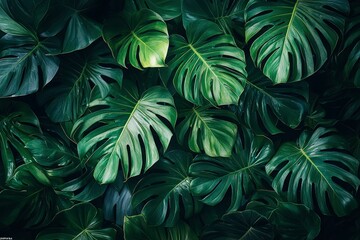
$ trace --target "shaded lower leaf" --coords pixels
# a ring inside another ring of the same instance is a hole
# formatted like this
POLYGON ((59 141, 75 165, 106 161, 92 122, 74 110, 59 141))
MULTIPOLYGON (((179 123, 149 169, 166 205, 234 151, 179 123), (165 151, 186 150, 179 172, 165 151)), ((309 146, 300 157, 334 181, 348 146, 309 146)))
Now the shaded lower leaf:
POLYGON ((271 224, 267 220, 267 219, 256 212, 251 210, 246 210, 241 212, 232 212, 224 215, 219 222, 214 223, 204 230, 202 235, 202 239, 211 240, 235 240, 239 239, 246 240, 255 240, 259 239, 264 240, 273 239, 274 235, 273 230, 271 224))

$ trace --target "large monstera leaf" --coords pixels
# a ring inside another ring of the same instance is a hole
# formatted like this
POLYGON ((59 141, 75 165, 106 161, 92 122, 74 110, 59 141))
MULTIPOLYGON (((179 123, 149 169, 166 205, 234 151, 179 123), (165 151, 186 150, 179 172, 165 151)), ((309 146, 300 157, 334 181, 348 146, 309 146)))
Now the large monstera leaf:
POLYGON ((359 166, 359 161, 352 156, 343 151, 346 147, 346 142, 331 130, 323 128, 318 128, 313 133, 305 131, 301 134, 297 142, 289 142, 282 144, 277 152, 271 160, 266 166, 266 170, 269 175, 274 176, 272 184, 273 188, 281 195, 285 195, 288 201, 297 202, 298 200, 309 208, 314 209, 317 205, 323 214, 328 215, 335 213, 338 216, 345 216, 357 207, 357 201, 354 195, 360 184, 360 181, 356 174, 359 166))
POLYGON ((238 210, 246 196, 252 193, 257 188, 263 185, 262 181, 269 182, 265 172, 265 164, 271 159, 273 152, 273 148, 272 143, 269 139, 262 136, 256 136, 249 131, 244 129, 243 136, 239 136, 235 145, 233 155, 229 158, 211 158, 205 155, 201 155, 195 158, 190 168, 190 173, 193 178, 191 185, 191 190, 195 196, 201 197, 201 201, 209 205, 213 206, 221 202, 224 198, 227 192, 231 190, 231 202, 228 211, 238 210))
POLYGON ((172 132, 168 125, 174 127, 177 115, 173 99, 169 92, 165 89, 161 87, 154 87, 149 89, 140 96, 135 85, 129 84, 120 89, 119 85, 113 83, 110 87, 109 96, 103 99, 98 91, 93 93, 93 99, 89 104, 90 112, 86 114, 75 123, 72 131, 76 138, 80 140, 78 144, 78 151, 81 159, 96 165, 94 173, 95 179, 101 184, 113 182, 117 176, 120 161, 125 178, 136 176, 150 168, 158 160, 161 153, 166 150, 172 136, 172 132))
POLYGON ((210 106, 198 107, 183 101, 181 104, 180 100, 178 105, 177 103, 179 114, 179 119, 184 119, 179 122, 176 128, 176 134, 181 144, 188 143, 188 147, 194 152, 200 153, 203 150, 208 156, 215 157, 230 157, 235 142, 237 131, 237 127, 235 117, 231 111, 214 108, 210 106))
POLYGON ((181 215, 185 218, 191 217, 194 213, 198 212, 201 205, 197 202, 197 199, 193 197, 190 191, 190 185, 191 179, 188 170, 193 158, 191 154, 180 151, 171 151, 166 154, 164 158, 159 161, 152 171, 140 181, 135 190, 132 203, 134 208, 143 203, 144 205, 142 211, 147 223, 150 225, 162 225, 168 227, 174 226, 179 220, 181 215))
POLYGON ((0 116, 0 156, 2 161, 2 165, 0 175, 1 185, 4 181, 8 181, 14 173, 16 166, 16 162, 17 154, 19 154, 23 162, 28 163, 32 161, 33 159, 31 152, 23 146, 35 135, 41 135, 40 124, 38 118, 26 104, 9 100, 0 100, 0 107, 1 111, 0 116))
POLYGON ((152 10, 159 14, 165 21, 170 20, 175 18, 181 15, 181 7, 182 1, 166 0, 125 0, 125 10, 131 9, 139 10, 143 8, 147 8, 152 10))
POLYGON ((60 69, 54 81, 46 88, 41 93, 39 98, 42 103, 45 104, 45 111, 52 121, 57 122, 61 122, 73 120, 77 120, 84 112, 90 100, 91 90, 93 85, 98 86, 102 97, 105 97, 109 91, 109 82, 105 79, 111 79, 117 82, 121 85, 123 73, 113 58, 105 45, 101 44, 96 44, 81 52, 71 54, 62 58, 62 64, 60 65, 60 69))
POLYGON ((53 226, 55 227, 50 227, 44 230, 39 233, 36 239, 38 240, 57 239, 72 239, 91 240, 95 239, 104 240, 110 240, 115 239, 116 234, 116 230, 112 228, 107 228, 103 227, 103 219, 101 211, 96 208, 96 207, 89 203, 82 203, 74 206, 59 213, 54 219, 53 226))
POLYGON ((229 0, 200 0, 196 1, 188 0, 184 0, 182 7, 182 16, 184 27, 187 29, 190 23, 200 19, 210 20, 218 24, 220 28, 224 31, 224 33, 232 34, 236 32, 238 28, 244 27, 244 11, 247 1, 245 0, 237 0, 233 1, 229 0))
POLYGON ((55 190, 52 186, 51 180, 44 170, 34 163, 28 163, 22 165, 16 169, 14 174, 7 185, 10 188, 0 191, 0 205, 2 213, 0 217, 0 225, 10 226, 14 225, 23 226, 26 228, 34 228, 48 225, 51 220, 58 211, 70 206, 67 194, 55 190))
POLYGON ((246 240, 269 240, 273 239, 274 235, 273 230, 271 225, 266 218, 262 216, 256 212, 251 210, 246 210, 241 212, 232 212, 224 215, 219 222, 217 222, 209 226, 203 233, 203 239, 214 240, 235 240, 239 239, 246 240))
POLYGON ((251 56, 256 66, 261 68, 265 75, 269 77, 274 83, 292 82, 301 80, 315 73, 325 62, 332 53, 337 45, 343 31, 345 23, 345 16, 349 11, 349 6, 348 1, 338 0, 316 0, 312 1, 302 0, 296 0, 292 1, 284 0, 273 0, 269 1, 259 0, 250 0, 246 8, 245 19, 246 17, 246 41, 251 44, 250 49, 251 56))
POLYGON ((320 218, 314 211, 303 205, 283 201, 280 196, 273 191, 263 190, 259 190, 252 196, 251 200, 247 205, 246 209, 254 210, 268 219, 275 229, 275 238, 278 239, 313 239, 320 233, 320 218))
POLYGON ((187 224, 183 222, 179 222, 176 226, 168 228, 162 227, 152 227, 147 224, 144 217, 140 215, 125 217, 124 230, 124 234, 125 240, 155 240, 164 239, 179 240, 198 240, 198 238, 191 228, 187 224))
POLYGON ((140 69, 152 67, 161 67, 165 66, 165 60, 169 45, 169 38, 166 24, 159 14, 148 9, 143 9, 132 14, 124 14, 113 19, 108 20, 104 25, 103 34, 105 40, 111 49, 114 56, 119 64, 126 67, 126 60, 128 60, 133 67, 140 69))
POLYGON ((240 121, 257 133, 260 134, 267 131, 271 134, 277 134, 283 131, 279 128, 283 125, 293 128, 298 127, 308 112, 308 99, 309 91, 308 84, 304 82, 283 84, 274 86, 271 81, 258 70, 254 68, 250 68, 248 80, 243 93, 240 98, 237 111, 240 121))
POLYGON ((237 47, 231 35, 225 35, 215 23, 204 20, 200 20, 190 24, 186 32, 187 40, 178 35, 172 35, 170 39, 170 49, 167 61, 169 66, 162 71, 162 78, 168 81, 172 79, 177 92, 187 100, 197 105, 204 105, 207 101, 216 106, 231 104, 236 104, 242 91, 246 77, 244 52, 237 47))

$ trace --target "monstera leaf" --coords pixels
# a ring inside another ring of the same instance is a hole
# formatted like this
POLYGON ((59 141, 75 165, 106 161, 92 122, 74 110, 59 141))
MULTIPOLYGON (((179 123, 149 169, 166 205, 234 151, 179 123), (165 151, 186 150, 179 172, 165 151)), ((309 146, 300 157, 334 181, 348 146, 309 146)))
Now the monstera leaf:
POLYGON ((31 152, 24 147, 25 144, 32 139, 31 135, 41 135, 39 120, 29 107, 26 104, 9 100, 0 100, 0 107, 1 111, 0 116, 0 156, 2 161, 2 165, 0 174, 1 178, 1 183, 10 179, 14 172, 16 165, 15 161, 17 152, 26 164, 33 160, 31 152))
POLYGON ((168 125, 174 127, 177 115, 173 99, 169 92, 165 89, 161 87, 154 87, 149 89, 140 96, 135 86, 130 84, 126 85, 122 89, 116 84, 110 86, 109 96, 103 99, 101 97, 99 91, 93 93, 94 98, 89 104, 90 112, 82 117, 75 123, 72 131, 76 138, 80 140, 78 144, 78 151, 81 159, 86 158, 87 162, 96 165, 94 173, 95 179, 101 184, 113 182, 119 170, 119 162, 121 162, 123 173, 126 178, 137 176, 142 172, 148 170, 159 158, 160 153, 166 150, 172 136, 172 132, 168 125))
POLYGON ((38 240, 57 239, 75 239, 90 240, 94 239, 105 240, 110 240, 115 239, 116 233, 115 229, 111 228, 104 228, 102 215, 100 211, 90 203, 82 203, 74 206, 61 212, 55 217, 53 225, 55 225, 55 227, 45 229, 39 233, 36 239, 38 240))
POLYGON ((237 0, 233 1, 229 0, 197 0, 199 1, 184 0, 182 7, 182 18, 184 26, 187 29, 190 23, 200 19, 210 20, 218 24, 223 31, 228 34, 232 34, 236 32, 243 32, 241 31, 237 31, 239 27, 244 26, 244 11, 247 1, 243 0, 237 0))
POLYGON ((240 98, 237 111, 239 119, 247 126, 257 133, 260 134, 266 131, 272 134, 277 134, 282 132, 282 130, 278 128, 283 125, 293 128, 297 128, 305 117, 308 110, 308 104, 307 102, 309 93, 308 84, 305 82, 277 85, 273 86, 271 81, 254 68, 250 67, 249 76, 243 93, 240 98))
POLYGON ((126 67, 126 58, 132 66, 139 69, 153 67, 161 67, 165 66, 165 60, 169 45, 169 38, 166 24, 160 15, 148 9, 143 9, 137 12, 136 12, 131 15, 125 14, 114 19, 110 19, 104 24, 103 35, 113 54, 119 64, 126 67))
POLYGON ((137 207, 139 204, 144 203, 142 211, 147 223, 150 225, 156 225, 173 226, 179 221, 180 215, 183 215, 186 219, 199 211, 199 204, 195 198, 190 194, 190 185, 191 179, 189 176, 188 170, 192 160, 192 155, 181 151, 172 151, 167 153, 163 159, 156 165, 152 171, 140 181, 135 190, 132 203, 133 203, 133 207, 137 207), (181 211, 182 208, 184 212, 181 211))
POLYGON ((264 167, 271 157, 273 153, 272 141, 262 136, 257 136, 245 129, 243 132, 243 136, 239 136, 235 145, 232 157, 227 159, 221 158, 211 158, 205 155, 201 155, 195 158, 190 167, 190 173, 193 178, 191 185, 191 190, 195 196, 200 196, 203 203, 213 206, 217 204, 223 200, 227 192, 231 191, 231 202, 228 211, 237 210, 240 206, 246 195, 251 194, 255 188, 261 186, 263 181, 269 181, 266 175, 264 167))
POLYGON ((360 184, 360 179, 356 176, 359 165, 359 161, 352 156, 343 151, 347 143, 340 137, 331 130, 323 128, 318 128, 313 133, 305 131, 302 133, 296 143, 290 142, 282 144, 276 154, 266 166, 266 170, 268 174, 274 176, 272 184, 273 188, 281 195, 285 195, 289 201, 295 202, 299 200, 302 203, 313 210, 317 205, 323 214, 328 215, 335 213, 338 216, 345 216, 357 207, 357 201, 354 194, 360 184))
POLYGON ((307 207, 301 204, 297 204, 289 202, 284 202, 274 191, 260 190, 254 194, 247 206, 246 209, 254 210, 268 219, 270 223, 274 226, 276 239, 313 239, 320 233, 320 219, 318 215, 307 207))
POLYGON ((200 153, 203 150, 208 156, 215 157, 229 157, 235 142, 237 131, 237 125, 234 116, 230 111, 213 108, 209 108, 211 106, 197 107, 184 101, 178 105, 179 119, 184 119, 176 126, 176 134, 181 144, 188 143, 188 147, 194 152, 200 153))
POLYGON ((243 51, 237 47, 231 36, 223 33, 216 24, 205 20, 199 20, 189 25, 186 32, 187 40, 179 35, 172 35, 170 41, 170 49, 167 61, 169 66, 162 71, 162 78, 166 80, 172 79, 177 92, 187 100, 197 105, 204 105, 205 99, 215 106, 231 104, 236 104, 243 89, 244 82, 246 78, 245 64, 245 60, 243 51))
POLYGON ((88 16, 93 13, 90 13, 96 11, 99 4, 96 0, 84 0, 80 1, 66 0, 61 1, 53 1, 45 18, 40 28, 41 36, 49 37, 58 36, 62 39, 62 45, 60 49, 61 53, 67 53, 82 49, 88 46, 101 36, 101 25, 90 17, 88 16))
POLYGON ((133 216, 125 217, 124 232, 125 240, 157 240, 161 239, 182 240, 198 240, 198 238, 194 232, 190 228, 186 223, 180 222, 174 227, 169 228, 159 227, 150 227, 146 222, 142 215, 133 216))
POLYGON ((181 1, 165 0, 126 0, 125 3, 125 10, 127 10, 132 9, 139 10, 143 8, 147 8, 152 10, 159 14, 165 21, 170 20, 175 18, 181 15, 181 1))
POLYGON ((328 1, 326 0, 316 0, 312 1, 300 0, 289 1, 285 0, 273 0, 269 1, 257 0, 250 0, 247 5, 245 14, 246 24, 246 40, 250 45, 250 54, 256 66, 261 68, 265 75, 271 79, 274 83, 292 82, 301 80, 313 74, 320 69, 336 47, 343 31, 345 23, 345 16, 349 11, 349 5, 347 1, 339 0, 328 1))
POLYGON ((34 163, 29 163, 22 165, 16 169, 14 174, 7 185, 10 189, 6 189, 0 192, 0 205, 2 213, 0 217, 0 226, 3 225, 7 226, 12 225, 23 226, 26 228, 32 228, 44 226, 48 224, 57 212, 67 207, 71 204, 65 193, 58 192, 53 189, 51 180, 44 170, 43 170, 34 163))
POLYGON ((273 232, 271 224, 262 216, 256 212, 251 210, 247 210, 240 212, 232 212, 224 215, 219 222, 215 223, 211 225, 204 231, 203 235, 203 239, 216 240, 224 240, 222 239, 231 240, 241 239, 244 240, 255 240, 259 239, 264 240, 273 239, 273 232))
POLYGON ((73 120, 77 120, 84 112, 90 100, 91 91, 92 87, 91 83, 99 87, 102 97, 105 97, 109 91, 109 86, 106 79, 112 79, 116 81, 121 85, 122 79, 122 72, 119 68, 106 47, 102 44, 97 44, 93 46, 79 53, 79 52, 67 56, 61 59, 64 64, 62 64, 55 80, 46 88, 41 93, 39 100, 46 105, 45 109, 48 116, 55 122, 61 122, 73 120))

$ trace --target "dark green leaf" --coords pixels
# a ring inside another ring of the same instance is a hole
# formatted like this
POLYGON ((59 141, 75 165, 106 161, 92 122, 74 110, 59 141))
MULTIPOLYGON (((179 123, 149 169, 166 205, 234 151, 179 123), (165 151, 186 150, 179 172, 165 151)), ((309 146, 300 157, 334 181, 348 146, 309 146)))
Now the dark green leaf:
POLYGON ((203 150, 208 156, 215 157, 229 157, 235 142, 237 131, 237 127, 234 114, 229 111, 220 109, 210 108, 210 106, 198 107, 192 105, 192 104, 183 103, 178 105, 179 119, 184 119, 176 126, 176 135, 180 143, 184 145, 187 143, 188 147, 194 152, 200 153, 203 150))
POLYGON ((250 45, 250 53, 255 65, 263 70, 264 74, 268 77, 275 83, 281 83, 299 81, 313 74, 320 69, 332 53, 337 45, 345 26, 345 16, 349 11, 349 5, 347 0, 317 0, 313 1, 299 0, 290 1, 284 0, 272 0, 268 1, 260 0, 250 0, 246 8, 245 16, 246 20, 246 40, 250 45))
POLYGON ((181 7, 182 1, 176 0, 127 0, 126 3, 125 11, 129 10, 130 9, 134 9, 139 10, 143 8, 147 8, 152 10, 159 14, 165 21, 170 20, 177 17, 181 15, 181 7))
POLYGON ((166 153, 164 158, 160 160, 158 164, 151 170, 149 175, 145 176, 139 183, 136 188, 132 201, 134 207, 135 207, 142 203, 144 204, 142 211, 147 223, 150 225, 163 225, 167 227, 175 226, 181 216, 187 218, 191 216, 199 210, 200 205, 190 192, 190 185, 191 179, 188 172, 189 167, 192 161, 192 155, 188 153, 180 151, 173 151, 166 153))
POLYGON ((117 84, 111 85, 109 96, 103 99, 100 98, 100 93, 94 93, 94 100, 89 105, 91 112, 85 115, 76 122, 73 129, 73 135, 77 135, 79 140, 78 147, 80 158, 89 158, 85 161, 97 162, 94 174, 95 179, 101 184, 113 182, 118 172, 119 162, 121 162, 123 173, 126 179, 138 175, 142 172, 147 170, 158 160, 161 153, 166 150, 172 136, 172 132, 167 125, 174 126, 176 121, 177 115, 172 96, 166 89, 157 86, 149 89, 140 96, 134 85, 127 85, 121 90, 117 84), (155 139, 159 140, 159 147, 155 140, 155 139))
POLYGON ((262 186, 262 181, 269 182, 264 169, 265 165, 269 160, 273 153, 272 141, 265 137, 252 134, 249 130, 243 130, 243 136, 239 136, 235 145, 231 158, 211 158, 205 155, 201 155, 195 158, 193 163, 190 168, 190 173, 193 178, 191 185, 191 190, 195 196, 201 196, 204 203, 213 206, 217 204, 223 200, 227 192, 231 191, 231 202, 228 211, 233 211, 239 208, 245 196, 251 194, 257 187, 262 186))
POLYGON ((169 67, 164 69, 161 73, 164 80, 172 79, 177 92, 187 100, 197 105, 204 105, 208 101, 215 106, 231 104, 236 104, 242 91, 247 74, 245 68, 245 61, 244 52, 237 47, 232 37, 223 33, 219 27, 214 23, 204 20, 200 20, 190 24, 186 31, 187 40, 179 35, 172 35, 170 41, 171 46, 167 60, 169 67))
POLYGON ((337 135, 331 129, 319 128, 312 132, 304 131, 296 142, 287 142, 282 144, 276 154, 266 166, 267 174, 275 176, 272 184, 273 188, 281 195, 285 195, 289 201, 295 202, 299 201, 313 210, 317 204, 323 214, 329 215, 334 213, 338 216, 344 216, 348 214, 357 207, 357 201, 354 195, 360 184, 360 179, 356 176, 359 165, 359 161, 347 153, 343 151, 347 144, 345 140, 337 135))
POLYGON ((39 240, 57 239, 62 240, 74 239, 89 240, 97 239, 100 240, 111 240, 115 239, 116 233, 115 229, 111 228, 104 228, 102 215, 100 211, 90 203, 84 203, 76 205, 69 209, 65 210, 61 212, 55 217, 53 225, 55 225, 55 227, 45 229, 39 233, 36 239, 39 240))
POLYGON ((109 20, 105 23, 103 31, 104 38, 111 50, 118 63, 124 67, 126 67, 126 58, 132 66, 139 69, 151 67, 161 67, 165 66, 165 60, 169 45, 169 38, 166 24, 159 14, 147 9, 143 9, 131 15, 125 14, 109 20))
POLYGON ((163 240, 167 239, 176 240, 197 240, 198 238, 188 225, 180 221, 175 227, 168 228, 160 227, 150 227, 146 222, 142 215, 126 217, 125 216, 124 231, 125 240, 163 240))
POLYGON ((241 212, 232 212, 227 214, 223 216, 220 222, 215 223, 211 225, 204 231, 203 235, 203 239, 210 240, 235 240, 239 239, 246 240, 255 240, 259 239, 264 240, 273 239, 273 230, 271 224, 262 216, 256 212, 251 210, 246 210, 241 212))

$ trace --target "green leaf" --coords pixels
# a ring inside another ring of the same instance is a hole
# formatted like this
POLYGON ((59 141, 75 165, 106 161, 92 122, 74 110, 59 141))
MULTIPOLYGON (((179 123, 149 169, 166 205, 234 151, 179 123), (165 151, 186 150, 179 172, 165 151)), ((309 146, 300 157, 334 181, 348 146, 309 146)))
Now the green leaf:
POLYGON ((287 202, 282 201, 280 197, 276 193, 272 191, 261 190, 254 194, 247 206, 246 209, 254 210, 267 218, 274 227, 276 239, 292 239, 296 240, 301 239, 306 239, 310 240, 315 238, 320 232, 320 217, 313 211, 304 205, 287 202))
POLYGON ((266 131, 273 135, 283 132, 279 127, 283 125, 293 128, 297 128, 307 114, 308 108, 307 100, 308 100, 309 91, 308 84, 305 82, 288 84, 272 85, 271 81, 254 68, 250 68, 249 75, 244 91, 240 97, 237 111, 239 119, 256 133, 261 134, 266 131))
POLYGON ((349 11, 349 6, 348 1, 338 0, 318 0, 314 1, 298 0, 291 1, 283 0, 273 0, 269 1, 257 0, 250 0, 246 8, 245 16, 246 22, 246 40, 250 45, 250 54, 256 66, 262 69, 265 75, 271 79, 274 83, 281 83, 299 81, 313 74, 320 69, 332 53, 337 45, 343 31, 345 23, 345 16, 349 11))
POLYGON ((232 212, 224 215, 219 222, 213 224, 208 227, 203 233, 203 239, 216 240, 234 240, 238 239, 247 240, 255 240, 260 239, 262 240, 273 239, 273 230, 271 224, 262 216, 256 212, 251 210, 246 210, 241 212, 232 212))
POLYGON ((118 170, 120 161, 122 166, 123 172, 125 178, 136 176, 150 168, 158 160, 161 153, 166 150, 172 136, 172 132, 167 125, 174 127, 177 115, 173 99, 169 92, 165 89, 157 86, 149 89, 140 96, 135 86, 129 84, 120 89, 118 85, 111 85, 109 96, 104 99, 100 98, 100 92, 94 93, 94 99, 89 103, 90 112, 78 120, 74 125, 72 133, 80 140, 78 144, 78 151, 81 159, 89 158, 85 161, 96 162, 94 174, 95 179, 101 184, 113 182, 115 180, 118 170))
POLYGON ((185 103, 180 104, 182 105, 178 105, 179 119, 184 119, 176 126, 176 135, 182 145, 187 143, 189 148, 194 152, 200 153, 202 150, 209 156, 214 157, 229 157, 235 142, 237 131, 237 127, 235 117, 232 112, 220 109, 210 108, 210 106, 198 107, 185 103))
POLYGON ((166 0, 128 0, 124 2, 126 3, 125 11, 129 9, 134 9, 139 10, 145 8, 151 9, 152 10, 160 15, 163 19, 167 21, 175 18, 181 15, 181 7, 182 1, 166 0))
POLYGON ((18 153, 24 162, 27 163, 31 162, 33 158, 29 150, 24 147, 27 142, 31 140, 33 135, 41 135, 39 120, 30 108, 26 104, 9 100, 0 100, 0 107, 1 111, 0 116, 0 156, 2 161, 1 174, 2 175, 0 180, 1 184, 11 178, 14 173, 16 165, 15 161, 17 153, 18 153))
POLYGON ((190 189, 190 185, 191 179, 188 172, 189 167, 192 161, 192 155, 188 153, 180 151, 172 151, 165 154, 165 157, 159 161, 149 173, 149 175, 145 176, 138 184, 135 189, 132 201, 133 207, 136 207, 142 203, 144 204, 142 211, 147 223, 150 225, 162 225, 168 227, 175 226, 181 217, 187 218, 191 217, 194 213, 198 212, 201 205, 197 201, 191 194, 190 189))
POLYGON ((66 56, 61 59, 62 63, 59 71, 54 81, 42 91, 39 97, 40 102, 46 105, 45 109, 47 114, 53 122, 62 122, 72 120, 77 120, 85 111, 90 100, 92 85, 98 86, 101 93, 101 97, 106 97, 109 91, 109 87, 107 79, 113 79, 121 86, 123 73, 117 65, 106 46, 99 43, 90 47, 83 51, 74 53, 66 56))
POLYGON ((2 213, 0 217, 0 225, 5 225, 6 226, 13 225, 22 226, 26 228, 35 228, 44 226, 48 224, 57 212, 69 206, 69 200, 65 197, 66 193, 58 193, 52 188, 52 184, 46 172, 33 163, 29 163, 20 166, 16 169, 14 174, 7 184, 12 189, 7 189, 0 192, 0 208, 2 209, 2 213))
POLYGON ((61 1, 54 1, 50 8, 48 13, 44 20, 40 30, 42 36, 49 37, 58 36, 62 38, 62 42, 61 53, 67 53, 86 48, 88 46, 101 36, 101 24, 89 17, 91 11, 94 11, 100 5, 94 0, 84 0, 80 1, 66 0, 61 1))
POLYGON ((182 7, 182 18, 185 29, 187 29, 190 24, 191 23, 200 19, 203 19, 215 22, 222 29, 224 33, 231 34, 244 31, 244 11, 247 1, 248 0, 237 0, 233 1, 227 0, 199 0, 195 1, 189 0, 184 0, 182 7))
POLYGON ((14 37, 13 35, 5 34, 0 40, 0 67, 2 71, 0 75, 0 97, 28 95, 37 91, 41 87, 46 85, 54 78, 59 66, 59 59, 56 57, 47 55, 49 50, 45 41, 34 40, 32 37, 14 37))
POLYGON ((266 166, 266 170, 268 174, 274 176, 272 184, 273 188, 281 195, 285 195, 288 201, 296 202, 300 202, 313 210, 317 204, 322 214, 326 215, 335 214, 338 216, 344 216, 348 214, 357 207, 357 201, 354 195, 360 184, 360 179, 356 176, 359 165, 359 161, 352 156, 343 151, 347 145, 346 141, 337 135, 331 129, 319 128, 312 133, 305 131, 301 134, 297 142, 287 142, 282 144, 276 154, 266 166))
POLYGON ((124 14, 113 19, 109 19, 104 25, 103 34, 104 39, 109 46, 114 56, 119 64, 124 67, 128 64, 124 61, 128 60, 133 67, 140 69, 152 67, 161 67, 165 66, 165 60, 169 45, 169 38, 166 24, 160 15, 148 9, 143 9, 131 15, 124 14))
POLYGON ((115 239, 116 234, 116 230, 112 228, 104 228, 102 215, 100 211, 90 203, 84 203, 82 204, 78 204, 69 209, 67 209, 59 213, 54 219, 54 223, 55 227, 45 229, 38 234, 36 238, 38 240, 58 239, 61 240, 73 239, 90 240, 94 239, 105 240, 110 240, 115 239))
POLYGON ((187 29, 187 40, 179 35, 172 35, 170 39, 170 51, 167 59, 169 67, 162 69, 161 73, 164 80, 172 79, 177 92, 187 100, 197 105, 203 105, 206 103, 205 99, 215 106, 232 104, 236 104, 243 89, 247 74, 245 68, 245 63, 244 52, 236 46, 232 36, 224 34, 216 24, 205 20, 200 20, 190 24, 187 29))
POLYGON ((180 221, 175 227, 168 228, 160 227, 150 227, 146 222, 142 215, 137 215, 135 216, 125 217, 124 232, 125 240, 158 240, 162 239, 181 240, 198 240, 198 238, 188 225, 180 221))
POLYGON ((253 134, 248 130, 244 129, 243 136, 238 136, 231 158, 211 158, 205 155, 201 155, 195 158, 189 170, 193 179, 191 183, 191 191, 196 196, 200 196, 203 203, 213 206, 223 201, 226 193, 231 191, 231 202, 228 211, 233 211, 238 209, 246 196, 251 194, 256 188, 263 185, 262 182, 270 182, 265 172, 265 165, 269 160, 273 153, 273 148, 271 140, 263 136, 257 136, 253 134))

